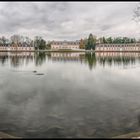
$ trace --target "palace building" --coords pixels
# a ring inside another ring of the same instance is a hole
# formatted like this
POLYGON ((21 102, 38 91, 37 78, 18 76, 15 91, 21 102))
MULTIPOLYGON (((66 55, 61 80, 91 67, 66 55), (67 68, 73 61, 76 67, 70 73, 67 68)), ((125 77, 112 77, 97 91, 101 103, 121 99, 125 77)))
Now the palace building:
POLYGON ((109 51, 107 52, 112 51, 116 51, 114 52, 121 51, 125 51, 123 52, 127 51, 125 52, 130 51, 140 51, 140 43, 129 43, 127 44, 97 44, 95 50, 95 51, 99 52, 97 51, 109 51))
POLYGON ((24 44, 25 45, 17 44, 19 45, 12 44, 14 45, 1 45, 0 47, 0 51, 34 51, 34 47, 30 45, 24 44))
POLYGON ((52 51, 53 49, 57 50, 62 49, 79 49, 79 45, 80 41, 52 41, 51 43, 51 47, 52 51))

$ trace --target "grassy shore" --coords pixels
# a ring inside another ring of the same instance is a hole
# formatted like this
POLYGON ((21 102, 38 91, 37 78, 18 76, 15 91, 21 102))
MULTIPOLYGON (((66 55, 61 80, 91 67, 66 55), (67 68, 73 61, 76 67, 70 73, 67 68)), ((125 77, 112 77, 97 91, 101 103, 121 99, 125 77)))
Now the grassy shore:
POLYGON ((116 52, 125 53, 130 52, 135 53, 133 52, 138 53, 140 53, 140 51, 103 51, 89 50, 82 50, 78 49, 80 50, 65 49, 62 49, 58 50, 30 50, 32 51, 26 50, 0 50, 0 52, 73 52, 71 53, 78 52, 94 52, 92 53, 97 52, 102 53, 100 52, 105 53, 108 52, 106 53, 111 52, 116 52))
POLYGON ((114 138, 140 138, 140 131, 138 132, 133 132, 126 134, 121 135, 113 137, 114 138))
POLYGON ((71 53, 78 52, 93 52, 95 51, 85 50, 69 50, 71 49, 67 50, 69 49, 65 50, 64 49, 62 50, 37 50, 34 52, 73 52, 71 53))
POLYGON ((0 139, 17 139, 22 137, 16 137, 3 132, 0 132, 0 139))

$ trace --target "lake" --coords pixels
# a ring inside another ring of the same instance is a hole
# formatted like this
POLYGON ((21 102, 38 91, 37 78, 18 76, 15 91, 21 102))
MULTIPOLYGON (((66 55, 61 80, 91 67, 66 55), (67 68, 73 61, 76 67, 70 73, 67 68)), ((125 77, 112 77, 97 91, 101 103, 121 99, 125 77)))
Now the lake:
POLYGON ((0 131, 19 137, 30 138, 74 138, 99 138, 112 137, 132 132, 140 131, 140 53, 133 53, 129 52, 125 53, 114 52, 104 53, 62 53, 24 52, 20 53, 12 52, 0 52, 0 127, 0 131))

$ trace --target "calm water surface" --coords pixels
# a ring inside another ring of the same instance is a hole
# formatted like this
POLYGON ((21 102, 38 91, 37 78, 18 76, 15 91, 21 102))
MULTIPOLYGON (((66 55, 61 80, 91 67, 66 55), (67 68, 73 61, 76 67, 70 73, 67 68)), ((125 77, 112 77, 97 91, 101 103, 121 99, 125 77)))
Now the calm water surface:
POLYGON ((1 52, 0 55, 0 131, 8 133, 15 136, 24 137, 37 137, 35 138, 44 137, 44 138, 51 137, 97 137, 111 137, 131 132, 140 131, 140 53, 90 53, 88 54, 82 53, 11 53, 1 52))

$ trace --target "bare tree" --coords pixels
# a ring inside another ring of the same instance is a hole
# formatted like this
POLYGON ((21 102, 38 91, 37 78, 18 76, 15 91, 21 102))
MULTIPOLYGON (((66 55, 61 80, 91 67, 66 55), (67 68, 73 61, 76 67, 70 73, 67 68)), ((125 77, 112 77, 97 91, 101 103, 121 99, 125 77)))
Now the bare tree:
POLYGON ((14 36, 10 36, 12 37, 10 38, 12 42, 12 43, 16 44, 20 43, 21 39, 20 35, 12 35, 14 36))
POLYGON ((140 3, 138 3, 138 4, 134 10, 134 14, 132 19, 136 21, 138 23, 140 23, 140 3))

